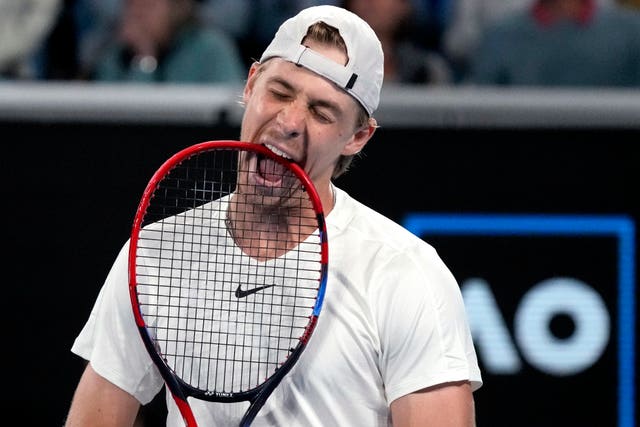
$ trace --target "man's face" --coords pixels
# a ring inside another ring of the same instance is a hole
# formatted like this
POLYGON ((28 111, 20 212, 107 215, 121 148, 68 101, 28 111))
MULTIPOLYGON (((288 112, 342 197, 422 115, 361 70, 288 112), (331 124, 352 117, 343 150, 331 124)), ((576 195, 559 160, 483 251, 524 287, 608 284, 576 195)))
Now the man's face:
MULTIPOLYGON (((352 155, 360 151, 373 132, 366 129, 357 131, 356 125, 360 107, 352 97, 328 80, 307 69, 277 57, 266 62, 258 72, 258 65, 252 66, 243 96, 246 108, 242 124, 241 139, 268 146, 274 151, 292 159, 302 166, 319 190, 328 189, 331 176, 338 158, 342 155, 352 155)), ((344 64, 347 58, 338 49, 315 46, 310 42, 309 47, 335 61, 344 64)))

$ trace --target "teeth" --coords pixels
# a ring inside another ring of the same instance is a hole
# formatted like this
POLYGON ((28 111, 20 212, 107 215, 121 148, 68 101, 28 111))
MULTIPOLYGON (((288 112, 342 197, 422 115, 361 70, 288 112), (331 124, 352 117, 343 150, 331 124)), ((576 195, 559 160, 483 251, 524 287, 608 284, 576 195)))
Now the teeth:
POLYGON ((278 155, 285 158, 286 159, 291 159, 293 158, 282 151, 272 145, 266 144, 265 145, 269 150, 278 155))

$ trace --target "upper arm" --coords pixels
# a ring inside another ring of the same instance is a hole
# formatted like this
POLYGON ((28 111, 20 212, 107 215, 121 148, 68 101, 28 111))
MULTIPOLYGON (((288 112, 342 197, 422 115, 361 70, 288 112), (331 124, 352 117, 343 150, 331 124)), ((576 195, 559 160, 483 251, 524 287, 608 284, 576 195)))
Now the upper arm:
POLYGON ((475 412, 473 396, 470 383, 465 381, 447 383, 423 389, 403 396, 393 401, 390 406, 392 419, 394 427, 428 426, 433 427, 475 427, 475 412))
POLYGON ((139 402, 131 395, 107 380, 95 372, 89 363, 86 368, 76 389, 66 421, 65 427, 81 427, 85 426, 100 427, 133 426, 140 406, 139 402))

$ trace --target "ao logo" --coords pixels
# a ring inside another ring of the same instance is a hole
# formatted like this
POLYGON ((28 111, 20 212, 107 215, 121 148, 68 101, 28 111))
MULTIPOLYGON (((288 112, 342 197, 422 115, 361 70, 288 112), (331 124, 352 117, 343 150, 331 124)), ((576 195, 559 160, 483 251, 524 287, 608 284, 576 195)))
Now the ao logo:
POLYGON ((558 376, 564 376, 576 374, 592 366, 604 352, 610 337, 610 319, 608 311, 599 294, 587 284, 573 278, 557 277, 542 281, 531 288, 522 298, 515 312, 513 328, 514 334, 513 340, 488 283, 482 279, 467 279, 461 286, 475 344, 487 371, 494 374, 515 374, 521 370, 522 362, 517 349, 530 365, 545 373, 558 376), (558 315, 568 315, 576 326, 570 336, 562 339, 555 336, 549 327, 552 319, 558 315))

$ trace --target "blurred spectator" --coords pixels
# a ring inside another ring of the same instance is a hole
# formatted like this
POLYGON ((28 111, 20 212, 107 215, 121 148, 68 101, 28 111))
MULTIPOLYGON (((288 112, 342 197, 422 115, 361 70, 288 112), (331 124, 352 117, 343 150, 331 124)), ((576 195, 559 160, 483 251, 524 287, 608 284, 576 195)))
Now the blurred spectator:
POLYGON ((451 16, 448 24, 443 31, 442 40, 442 51, 452 66, 457 79, 465 73, 470 55, 474 51, 483 32, 489 25, 501 18, 513 12, 524 10, 530 5, 531 0, 451 0, 451 16))
MULTIPOLYGON (((451 0, 450 20, 443 31, 442 42, 442 51, 452 67, 457 80, 466 73, 470 56, 475 50, 484 31, 495 22, 510 14, 530 8, 533 0, 451 0)), ((600 5, 612 4, 614 0, 597 0, 600 5)))
MULTIPOLYGON (((443 53, 442 44, 442 40, 444 32, 452 18, 453 13, 452 8, 455 6, 456 0, 411 0, 414 12, 412 18, 415 23, 415 38, 422 46, 430 50, 443 53)), ((507 2, 512 0, 503 0, 507 2)))
POLYGON ((597 5, 595 0, 534 0, 532 8, 511 14, 488 28, 479 47, 473 55, 468 82, 477 84, 547 86, 640 86, 640 13, 615 5, 605 6, 597 5))
POLYGON ((345 0, 342 6, 358 15, 368 23, 380 38, 384 54, 384 76, 385 82, 392 82, 416 84, 447 84, 452 82, 452 76, 449 66, 442 56, 435 51, 424 48, 413 38, 414 20, 415 15, 411 0, 345 0))
POLYGON ((223 32, 199 25, 197 18, 197 0, 123 0, 123 6, 119 17, 116 37, 112 40, 98 60, 89 78, 98 81, 170 82, 179 83, 231 82, 242 81, 245 77, 242 60, 233 39, 223 32))
POLYGON ((37 57, 42 50, 43 44, 53 28, 61 10, 61 0, 0 0, 0 79, 36 79, 41 77, 42 70, 37 57))
POLYGON ((633 8, 640 9, 640 0, 618 0, 619 3, 624 6, 633 8))
POLYGON ((123 0, 75 0, 73 13, 74 17, 77 42, 77 54, 81 78, 88 76, 94 67, 99 57, 117 30, 120 13, 123 6, 123 0))
POLYGON ((220 29, 228 34, 235 39, 238 40, 245 38, 251 29, 250 25, 251 13, 253 5, 251 0, 202 0, 198 13, 201 21, 205 25, 220 29))
MULTIPOLYGON (((337 0, 251 0, 247 0, 246 19, 245 23, 246 27, 244 34, 235 33, 246 64, 244 65, 248 66, 259 57, 270 42, 274 34, 281 24, 288 18, 295 15, 304 8, 316 5, 327 4, 338 4, 337 0)), ((204 4, 213 2, 215 8, 215 3, 220 2, 224 3, 235 2, 235 0, 204 0, 204 4)), ((227 11, 231 10, 227 7, 227 11)))

